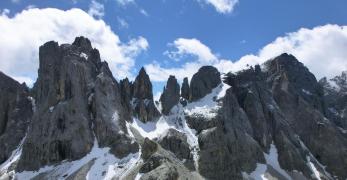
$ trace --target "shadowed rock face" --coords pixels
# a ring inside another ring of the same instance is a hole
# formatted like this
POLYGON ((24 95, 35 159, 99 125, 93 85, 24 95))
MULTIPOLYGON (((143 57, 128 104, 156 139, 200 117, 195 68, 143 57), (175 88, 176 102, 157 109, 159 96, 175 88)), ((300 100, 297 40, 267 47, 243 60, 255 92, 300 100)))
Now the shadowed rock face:
POLYGON ((24 137, 26 133, 28 125, 32 116, 32 106, 31 102, 29 98, 28 89, 25 84, 20 84, 14 80, 4 74, 0 71, 0 135, 0 164, 7 160, 11 156, 12 151, 16 149, 18 145, 24 137))
POLYGON ((83 157, 90 151, 96 138, 100 146, 109 146, 114 154, 119 157, 123 157, 129 153, 137 151, 137 145, 132 143, 126 133, 125 121, 130 119, 130 115, 122 105, 122 102, 118 83, 114 79, 111 72, 108 67, 107 63, 101 62, 98 50, 92 48, 89 40, 83 37, 78 37, 72 45, 64 44, 59 46, 58 43, 52 41, 41 46, 39 55, 40 65, 38 73, 38 78, 33 90, 36 101, 36 109, 23 148, 23 152, 17 168, 19 171, 26 170, 34 170, 45 165, 50 165, 65 160, 75 160, 83 157))
POLYGON ((160 115, 160 113, 157 109, 154 103, 152 89, 152 85, 148 76, 144 68, 141 68, 141 69, 133 84, 133 88, 132 99, 131 103, 133 108, 134 114, 137 118, 143 122, 152 121, 158 119, 160 115))
MULTIPOLYGON (((322 88, 314 78, 308 78, 309 76, 314 77, 304 66, 300 65, 296 66, 297 73, 302 73, 295 75, 296 79, 289 77, 291 69, 286 68, 273 73, 269 80, 272 84, 272 89, 274 98, 282 111, 285 118, 294 131, 308 148, 316 159, 321 163, 327 166, 327 170, 333 175, 345 178, 347 177, 347 173, 345 170, 347 167, 347 150, 347 140, 333 122, 327 119, 323 113, 327 111, 322 104, 324 100, 321 93, 322 88), (301 93, 303 88, 308 89, 308 92, 301 93)), ((291 61, 298 63, 296 59, 291 61)))
POLYGON ((165 87, 164 86, 164 90, 160 98, 160 100, 162 104, 162 113, 166 115, 168 115, 172 107, 178 104, 180 96, 180 87, 178 83, 177 84, 177 80, 174 76, 170 76, 165 87))
POLYGON ((342 74, 331 79, 323 78, 319 81, 320 85, 324 88, 324 104, 326 109, 325 113, 328 118, 329 119, 333 121, 337 126, 343 129, 347 129, 347 71, 340 73, 342 74))
MULTIPOLYGON (((274 144, 278 151, 278 159, 281 167, 290 172, 296 170, 302 172, 305 177, 310 179, 313 172, 307 165, 307 157, 309 156, 318 168, 317 161, 329 167, 325 168, 332 174, 339 177, 345 178, 346 160, 346 139, 332 123, 324 117, 324 110, 321 88, 312 74, 291 55, 285 54, 265 63, 266 71, 262 72, 259 66, 233 74, 229 73, 224 81, 233 87, 227 91, 222 107, 215 118, 206 121, 202 116, 199 121, 194 117, 187 117, 188 122, 192 128, 196 129, 198 133, 200 150, 199 155, 199 172, 205 177, 212 179, 221 179, 225 178, 242 179, 240 172, 252 172, 257 162, 264 163, 262 151, 269 152, 270 144, 274 144), (309 94, 301 89, 308 89, 309 94)), ((319 168, 320 177, 329 179, 329 175, 319 168)))
POLYGON ((152 85, 148 75, 143 67, 142 67, 139 73, 134 82, 133 88, 133 97, 139 99, 146 99, 153 100, 152 85))
POLYGON ((181 97, 185 98, 183 99, 189 100, 189 86, 188 79, 186 76, 183 80, 183 81, 181 89, 181 97))
POLYGON ((215 67, 211 66, 202 66, 196 74, 194 74, 191 80, 190 85, 190 99, 191 101, 195 101, 203 97, 209 93, 211 93, 212 89, 216 87, 221 83, 220 74, 218 70, 215 67))

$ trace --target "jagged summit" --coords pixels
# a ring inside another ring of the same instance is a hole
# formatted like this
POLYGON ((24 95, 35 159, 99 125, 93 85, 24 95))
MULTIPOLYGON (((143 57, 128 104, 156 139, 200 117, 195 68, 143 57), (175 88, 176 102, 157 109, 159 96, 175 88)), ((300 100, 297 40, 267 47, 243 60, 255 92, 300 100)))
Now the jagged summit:
POLYGON ((77 46, 87 51, 92 49, 92 47, 91 43, 89 39, 82 36, 78 37, 76 37, 73 43, 71 44, 77 46))
POLYGON ((175 76, 170 75, 168 79, 167 83, 160 98, 160 102, 162 103, 162 113, 166 115, 168 115, 172 107, 178 104, 180 96, 180 87, 175 76))
POLYGON ((138 75, 135 79, 134 83, 131 85, 132 89, 132 98, 131 103, 134 111, 134 115, 138 118, 143 122, 154 121, 158 119, 160 115, 160 113, 156 107, 154 103, 153 96, 152 88, 152 84, 148 75, 143 67, 142 67, 138 75))
POLYGON ((175 76, 169 77, 158 105, 162 113, 157 108, 153 99, 152 84, 146 70, 142 67, 133 83, 126 78, 118 82, 112 75, 107 63, 101 61, 99 51, 93 48, 89 40, 83 37, 77 37, 73 43, 60 45, 52 40, 40 46, 38 79, 31 91, 0 72, 0 179, 140 179, 144 180, 158 179, 259 179, 264 177, 276 179, 347 179, 346 93, 343 88, 346 84, 346 72, 332 80, 324 79, 318 82, 312 73, 292 55, 283 54, 264 63, 238 72, 231 72, 224 75, 221 81, 221 73, 213 66, 203 66, 194 74, 189 83, 188 78, 184 78, 181 89, 175 76), (329 88, 333 81, 336 88, 329 88))
POLYGON ((135 78, 134 85, 134 91, 133 89, 134 94, 134 98, 145 99, 153 99, 152 84, 149 77, 144 68, 145 67, 142 67, 139 72, 138 76, 135 78))

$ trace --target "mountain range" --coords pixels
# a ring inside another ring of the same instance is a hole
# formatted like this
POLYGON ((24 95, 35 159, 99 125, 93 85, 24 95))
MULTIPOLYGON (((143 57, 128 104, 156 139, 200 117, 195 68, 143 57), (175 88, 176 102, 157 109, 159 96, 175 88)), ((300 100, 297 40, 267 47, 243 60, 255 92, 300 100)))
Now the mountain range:
POLYGON ((29 88, 0 72, 0 180, 13 179, 67 179, 71 180, 88 179, 139 179, 144 180, 209 179, 213 180, 238 179, 254 180, 259 179, 299 180, 312 179, 347 179, 347 71, 331 79, 325 78, 319 80, 298 60, 290 54, 282 54, 259 65, 248 67, 241 71, 222 74, 213 66, 202 66, 191 79, 185 78, 180 85, 176 77, 170 75, 158 102, 154 100, 150 78, 143 67, 133 82, 128 79, 117 81, 110 70, 108 64, 100 59, 100 54, 86 37, 77 37, 72 44, 59 44, 53 41, 48 42, 40 47, 38 77, 33 87, 29 88))

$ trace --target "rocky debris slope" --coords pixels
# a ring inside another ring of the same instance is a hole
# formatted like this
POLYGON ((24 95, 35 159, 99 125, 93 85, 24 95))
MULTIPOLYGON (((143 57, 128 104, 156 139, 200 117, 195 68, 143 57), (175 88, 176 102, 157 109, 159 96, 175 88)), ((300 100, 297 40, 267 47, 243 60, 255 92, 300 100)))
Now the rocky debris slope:
MULTIPOLYGON (((182 161, 177 158, 177 152, 182 150, 176 148, 175 150, 178 150, 174 154, 167 149, 165 149, 159 144, 153 141, 148 138, 144 138, 135 128, 131 127, 130 130, 136 140, 140 144, 141 148, 141 160, 131 169, 124 175, 124 179, 134 179, 149 180, 153 179, 162 180, 182 180, 189 179, 193 180, 204 179, 198 173, 190 171, 185 165, 182 161)), ((161 139, 160 141, 163 146, 167 146, 172 143, 172 140, 165 140, 161 139)), ((170 130, 169 134, 178 133, 170 130)))
POLYGON ((16 149, 25 136, 32 116, 34 107, 33 106, 32 98, 29 97, 28 89, 25 84, 20 84, 14 80, 4 74, 0 71, 0 164, 4 163, 12 156, 12 152, 16 149))
POLYGON ((26 139, 23 146, 23 150, 17 168, 18 171, 29 170, 36 170, 46 165, 51 165, 66 160, 77 160, 87 155, 92 149, 95 138, 101 147, 111 147, 111 152, 118 157, 123 157, 138 150, 138 146, 132 142, 130 138, 126 135, 127 130, 125 125, 125 121, 131 121, 131 116, 122 105, 121 100, 119 85, 114 79, 110 71, 106 62, 101 62, 98 50, 92 48, 90 41, 83 37, 77 37, 72 45, 66 44, 60 45, 56 42, 48 42, 40 47, 39 59, 40 63, 37 82, 35 84, 33 90, 34 97, 36 101, 36 110, 33 116, 26 139))

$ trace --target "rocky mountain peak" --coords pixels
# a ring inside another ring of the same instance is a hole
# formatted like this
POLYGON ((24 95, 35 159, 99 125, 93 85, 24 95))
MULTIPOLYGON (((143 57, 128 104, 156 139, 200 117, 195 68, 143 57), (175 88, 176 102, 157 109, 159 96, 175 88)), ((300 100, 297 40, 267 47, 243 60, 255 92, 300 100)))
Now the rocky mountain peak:
POLYGON ((185 98, 183 99, 189 100, 189 86, 188 79, 186 76, 183 80, 183 81, 181 89, 181 97, 185 98))
POLYGON ((153 96, 152 88, 152 84, 148 75, 143 67, 142 67, 132 86, 132 98, 131 103, 133 107, 135 116, 140 120, 143 122, 152 121, 157 119, 160 115, 160 113, 156 107, 154 103, 153 96))
POLYGON ((76 37, 73 43, 71 44, 81 48, 85 51, 89 51, 93 48, 92 47, 90 40, 88 38, 81 36, 80 37, 76 37))
POLYGON ((164 88, 164 90, 160 98, 160 100, 162 104, 162 113, 166 115, 168 115, 171 109, 174 105, 178 104, 180 96, 180 87, 175 76, 170 75, 170 77, 169 77, 166 85, 164 88))
POLYGON ((323 103, 321 99, 324 93, 321 86, 318 82, 316 78, 303 63, 299 62, 294 56, 285 53, 265 63, 266 71, 269 81, 276 81, 281 80, 283 85, 282 88, 292 92, 293 94, 297 94, 304 98, 308 102, 321 112, 323 112, 323 103))
POLYGON ((118 157, 122 157, 132 152, 137 151, 137 145, 130 141, 129 136, 123 133, 126 132, 125 121, 131 120, 130 115, 122 103, 119 85, 112 75, 106 62, 101 62, 98 50, 92 48, 88 39, 83 37, 78 37, 73 44, 66 44, 60 45, 56 42, 51 41, 40 47, 39 58, 40 63, 37 82, 35 84, 33 92, 35 94, 36 106, 36 111, 33 116, 32 122, 32 126, 27 133, 27 138, 23 146, 23 152, 17 168, 19 171, 26 170, 34 170, 45 165, 50 165, 65 160, 75 160, 81 158, 91 151, 95 139, 101 147, 106 146, 110 147, 112 152, 118 157), (115 137, 118 141, 113 141, 115 137))
POLYGON ((195 101, 203 97, 207 94, 211 92, 213 88, 217 87, 221 82, 220 72, 214 67, 212 66, 204 66, 199 69, 197 73, 193 75, 193 76, 190 83, 190 99, 188 100, 195 101))
POLYGON ((152 86, 149 76, 142 67, 134 82, 124 79, 118 83, 114 78, 106 62, 101 62, 99 51, 91 47, 89 39, 79 36, 72 44, 59 44, 53 41, 47 43, 40 47, 38 79, 32 91, 0 72, 0 179, 143 179, 256 179, 264 177, 276 179, 346 179, 347 119, 347 94, 333 90, 323 94, 322 88, 326 88, 323 84, 332 83, 341 89, 346 85, 346 72, 332 80, 323 79, 319 84, 312 73, 292 55, 284 54, 268 61, 262 66, 258 65, 238 72, 231 72, 224 75, 221 83, 221 75, 214 66, 202 66, 188 84, 188 78, 184 78, 180 95, 180 87, 174 75, 169 77, 160 100, 162 104, 163 116, 157 109, 153 100, 152 86), (176 111, 169 111, 181 100, 182 106, 178 104, 176 111), (28 97, 31 93, 34 98, 28 97))
POLYGON ((134 82, 133 93, 134 98, 143 99, 147 99, 152 100, 153 98, 152 88, 152 84, 148 75, 143 67, 142 67, 139 73, 134 82))

